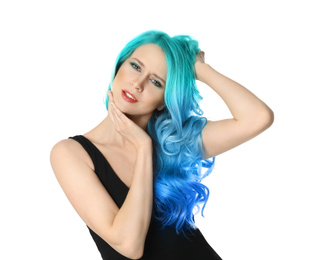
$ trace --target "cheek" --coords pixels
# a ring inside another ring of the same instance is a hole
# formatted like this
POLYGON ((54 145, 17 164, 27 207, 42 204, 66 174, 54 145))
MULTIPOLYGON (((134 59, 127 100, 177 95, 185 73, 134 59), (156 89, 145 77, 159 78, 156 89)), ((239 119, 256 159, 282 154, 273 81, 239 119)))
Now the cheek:
POLYGON ((153 90, 150 94, 149 92, 149 100, 151 100, 151 104, 154 106, 160 105, 164 103, 164 93, 160 92, 162 91, 153 90))
POLYGON ((119 71, 116 75, 114 79, 114 82, 112 83, 116 84, 122 82, 125 77, 123 76, 123 72, 119 71))
POLYGON ((115 83, 115 81, 119 83, 126 82, 127 82, 130 77, 130 72, 128 72, 128 71, 124 65, 122 65, 116 75, 114 81, 115 83))

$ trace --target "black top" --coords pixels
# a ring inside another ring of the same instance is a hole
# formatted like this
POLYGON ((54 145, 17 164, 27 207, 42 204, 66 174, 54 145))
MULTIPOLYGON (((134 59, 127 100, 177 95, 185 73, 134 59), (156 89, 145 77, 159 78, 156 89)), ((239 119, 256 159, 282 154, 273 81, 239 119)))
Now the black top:
MULTIPOLYGON (((145 243, 144 253, 141 260, 221 260, 217 253, 212 249, 198 229, 194 230, 186 236, 182 234, 177 234, 175 229, 169 228, 162 230, 154 218, 152 218, 145 243)), ((80 135, 75 136, 70 138, 75 140, 80 143, 90 156, 93 162, 97 176, 119 208, 121 207, 128 193, 129 189, 115 173, 106 159, 96 146, 84 136, 80 135)), ((104 260, 117 260, 128 259, 116 251, 100 237, 88 227, 90 233, 94 240, 101 255, 104 260)))

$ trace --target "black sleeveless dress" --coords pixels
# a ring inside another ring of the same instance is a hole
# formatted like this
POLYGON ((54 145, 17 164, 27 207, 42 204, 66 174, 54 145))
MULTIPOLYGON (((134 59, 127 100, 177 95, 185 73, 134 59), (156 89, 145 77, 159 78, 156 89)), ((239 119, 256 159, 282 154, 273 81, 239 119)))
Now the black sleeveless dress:
MULTIPOLYGON (((175 230, 171 228, 167 228, 162 230, 156 220, 152 219, 145 242, 144 253, 140 259, 143 260, 222 260, 216 252, 211 247, 198 229, 190 231, 186 236, 182 234, 177 234, 175 230)), ((75 140, 80 143, 90 156, 93 162, 97 176, 119 208, 121 207, 128 193, 129 189, 120 179, 115 173, 106 159, 96 146, 83 135, 77 135, 69 138, 75 140)), ((101 255, 103 260, 123 260, 128 259, 116 251, 100 237, 88 227, 91 235, 101 255)))

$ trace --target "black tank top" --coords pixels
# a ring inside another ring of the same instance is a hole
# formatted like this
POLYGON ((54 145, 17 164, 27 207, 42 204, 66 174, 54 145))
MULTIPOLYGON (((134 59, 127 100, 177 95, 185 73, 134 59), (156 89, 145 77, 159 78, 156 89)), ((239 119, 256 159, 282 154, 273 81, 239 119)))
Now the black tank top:
MULTIPOLYGON (((141 260, 222 260, 206 241, 199 229, 193 230, 186 235, 181 234, 177 234, 174 228, 166 228, 162 230, 157 222, 152 217, 145 243, 144 253, 141 260)), ((75 140, 80 143, 92 159, 97 176, 112 198, 119 208, 121 207, 128 193, 129 189, 115 173, 106 159, 96 146, 83 135, 77 135, 69 138, 75 140)), ((128 259, 116 251, 107 243, 87 226, 94 241, 101 255, 103 260, 123 260, 128 259)))

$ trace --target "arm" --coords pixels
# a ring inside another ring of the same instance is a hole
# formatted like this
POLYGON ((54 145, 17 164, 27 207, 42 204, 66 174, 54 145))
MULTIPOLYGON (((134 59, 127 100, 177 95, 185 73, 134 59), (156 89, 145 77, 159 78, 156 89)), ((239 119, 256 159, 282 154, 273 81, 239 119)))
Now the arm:
POLYGON ((77 212, 86 224, 98 235, 117 251, 128 258, 137 259, 141 257, 143 253, 144 245, 152 213, 153 187, 152 150, 152 144, 151 139, 146 132, 130 120, 114 106, 112 96, 110 96, 110 107, 109 114, 116 130, 134 145, 136 149, 136 158, 131 185, 127 196, 121 208, 119 209, 103 186, 94 172, 85 161, 82 157, 79 144, 72 140, 63 140, 56 144, 52 149, 50 159, 53 170, 59 182, 67 197, 77 212))
POLYGON ((153 191, 152 146, 138 149, 137 153, 137 157, 132 183, 124 204, 116 215, 112 224, 112 232, 116 245, 123 245, 121 248, 131 252, 127 254, 130 259, 133 254, 136 259, 142 257, 146 237, 151 219, 152 211, 153 191))
POLYGON ((200 53, 195 64, 195 70, 197 79, 210 87, 221 97, 228 107, 234 118, 217 121, 209 121, 203 130, 202 135, 206 154, 204 158, 209 158, 215 156, 233 148, 251 139, 265 130, 273 123, 274 117, 272 110, 262 101, 247 89, 241 85, 216 71, 210 66, 204 62, 203 54, 200 53))
POLYGON ((152 210, 152 147, 147 147, 139 148, 137 152, 137 157, 133 173, 133 177, 129 192, 122 207, 119 209, 102 184, 95 173, 83 159, 77 154, 80 148, 78 143, 72 140, 62 140, 53 147, 51 152, 50 159, 52 167, 58 181, 70 202, 84 222, 97 234, 118 252, 127 257, 133 259, 137 259, 141 257, 147 232, 149 226, 152 210))

